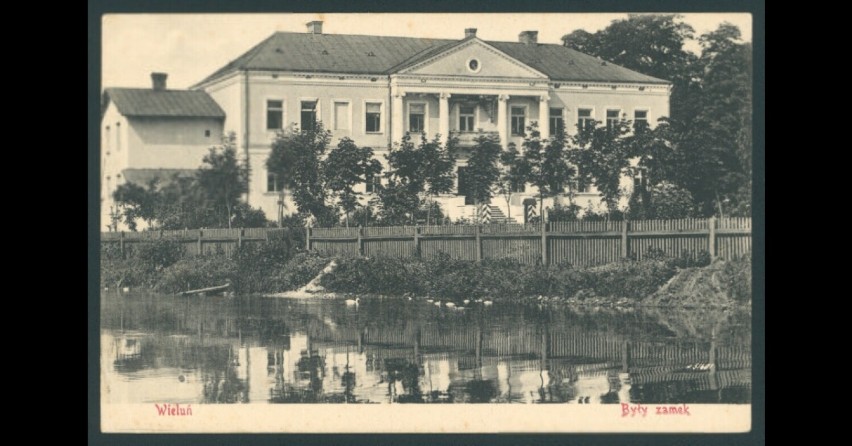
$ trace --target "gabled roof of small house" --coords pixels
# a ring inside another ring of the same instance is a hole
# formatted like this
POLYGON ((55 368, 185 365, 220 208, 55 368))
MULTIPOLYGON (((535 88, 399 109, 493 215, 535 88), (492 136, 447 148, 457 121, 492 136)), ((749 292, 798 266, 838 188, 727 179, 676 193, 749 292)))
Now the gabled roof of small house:
MULTIPOLYGON (((379 36, 281 32, 277 32, 201 81, 199 85, 213 81, 232 73, 246 70, 387 75, 431 57, 473 38, 469 36, 461 40, 379 36)), ((556 44, 484 41, 489 45, 517 60, 545 74, 553 81, 590 81, 632 83, 668 84, 669 81, 648 76, 556 44)))
POLYGON ((210 95, 203 91, 189 90, 160 90, 137 88, 106 88, 103 95, 102 108, 102 114, 111 100, 122 115, 130 117, 186 117, 209 118, 225 118, 225 113, 210 95))

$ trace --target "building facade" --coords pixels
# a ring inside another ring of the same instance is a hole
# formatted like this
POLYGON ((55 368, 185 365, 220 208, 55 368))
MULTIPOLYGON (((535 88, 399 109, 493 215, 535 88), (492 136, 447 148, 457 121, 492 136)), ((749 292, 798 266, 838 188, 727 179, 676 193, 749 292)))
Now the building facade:
MULTIPOLYGON (((470 147, 480 131, 498 136, 504 147, 510 143, 521 144, 526 127, 535 122, 545 139, 558 127, 574 134, 578 122, 624 118, 652 124, 669 113, 670 83, 617 66, 557 44, 539 44, 536 31, 520 32, 518 42, 484 41, 476 36, 476 28, 465 29, 462 39, 446 39, 323 34, 321 21, 310 22, 306 33, 277 32, 191 88, 193 93, 208 95, 224 112, 223 131, 234 131, 252 169, 247 203, 262 209, 270 219, 279 213, 279 203, 284 203, 286 214, 296 210, 277 178, 267 172, 266 164, 276 132, 300 129, 319 120, 332 134, 332 145, 347 136, 359 145, 373 148, 376 158, 385 164, 385 154, 408 133, 417 141, 422 134, 430 139, 437 135, 458 137, 461 147, 470 147)), ((471 201, 458 186, 454 193, 438 197, 445 214, 453 219, 476 215, 471 201)), ((510 200, 492 199, 492 205, 522 221, 524 199, 536 196, 537 191, 529 185, 512 194, 510 200)), ((582 206, 599 205, 600 197, 592 188, 575 195, 576 202, 582 206)), ((457 180, 464 177, 466 158, 457 159, 457 180)), ((368 185, 361 185, 364 203, 371 197, 368 185)), ((625 187, 631 187, 633 179, 625 178, 625 187)))
MULTIPOLYGON (((617 66, 560 45, 537 43, 537 31, 523 31, 518 42, 491 42, 478 39, 475 28, 466 29, 460 40, 322 34, 322 22, 310 22, 306 33, 276 33, 193 87, 208 93, 226 111, 225 130, 236 132, 253 168, 248 202, 263 209, 268 216, 276 215, 281 194, 277 179, 267 174, 265 166, 276 131, 302 128, 315 118, 333 133, 332 145, 345 136, 354 140, 358 145, 372 147, 379 161, 408 132, 417 140, 423 133, 430 139, 437 134, 458 136, 461 146, 471 146, 479 131, 498 135, 502 144, 522 142, 526 125, 535 122, 545 138, 559 126, 573 134, 579 121, 624 118, 652 123, 669 114, 670 83, 617 66)), ((445 213, 453 218, 473 216, 473 207, 459 190, 439 198, 445 213)), ((508 206, 504 200, 491 200, 507 214, 522 216, 523 199, 536 196, 536 190, 529 186, 512 195, 508 206)), ((599 196, 592 187, 574 197, 580 205, 599 204, 599 196)), ((457 159, 458 178, 463 175, 466 159, 457 159)), ((296 208, 285 199, 289 210, 296 208)), ((625 187, 633 183, 625 178, 625 187)))
POLYGON ((101 139, 101 230, 124 230, 127 226, 117 219, 119 212, 112 195, 120 185, 130 182, 144 186, 154 179, 167 180, 174 175, 189 175, 201 166, 203 158, 210 148, 221 142, 225 115, 221 107, 208 95, 202 91, 170 90, 166 88, 167 75, 163 73, 152 73, 152 89, 106 88, 102 98, 101 139))

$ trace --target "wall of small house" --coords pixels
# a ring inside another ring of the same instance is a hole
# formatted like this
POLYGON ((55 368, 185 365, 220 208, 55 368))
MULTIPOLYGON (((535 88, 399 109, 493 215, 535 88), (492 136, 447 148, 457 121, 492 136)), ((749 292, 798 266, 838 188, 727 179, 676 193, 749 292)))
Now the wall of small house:
POLYGON ((130 167, 141 168, 195 169, 202 165, 203 157, 209 152, 209 148, 222 144, 223 121, 219 119, 202 118, 154 117, 134 117, 129 120, 129 142, 130 146, 128 162, 130 167))
POLYGON ((101 136, 100 163, 101 171, 100 176, 101 230, 106 231, 108 226, 111 222, 110 217, 111 208, 115 205, 112 195, 116 188, 124 182, 122 171, 128 167, 128 120, 119 113, 114 103, 110 103, 104 113, 100 126, 101 136))
POLYGON ((243 77, 240 73, 220 82, 204 89, 224 111, 226 116, 223 126, 225 132, 235 132, 238 138, 238 143, 240 147, 244 147, 244 142, 242 139, 244 124, 242 110, 242 101, 244 85, 243 77))

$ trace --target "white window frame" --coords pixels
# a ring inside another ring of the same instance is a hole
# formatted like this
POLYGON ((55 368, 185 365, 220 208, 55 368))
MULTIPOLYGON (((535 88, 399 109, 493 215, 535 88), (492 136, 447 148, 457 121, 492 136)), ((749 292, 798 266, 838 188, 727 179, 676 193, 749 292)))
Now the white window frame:
POLYGON ((319 123, 323 122, 321 112, 322 108, 321 105, 321 101, 316 97, 299 97, 298 102, 299 107, 298 110, 299 121, 298 123, 300 131, 304 130, 301 120, 302 104, 304 102, 308 102, 315 101, 316 105, 315 113, 316 115, 316 122, 319 123))
POLYGON ((263 114, 264 118, 264 127, 265 131, 270 132, 274 132, 278 130, 282 130, 287 127, 287 123, 286 116, 287 118, 286 108, 287 104, 285 98, 275 97, 265 97, 263 102, 264 106, 263 114), (281 114, 281 129, 270 129, 268 119, 269 105, 269 101, 282 101, 281 114))
POLYGON ((554 117, 552 110, 556 109, 561 110, 560 116, 562 120, 563 134, 567 134, 567 128, 565 124, 566 122, 566 108, 561 106, 554 107, 548 106, 548 127, 552 135, 555 134, 556 130, 553 126, 551 121, 554 117))
POLYGON ((462 132, 460 123, 461 113, 461 107, 470 107, 472 106, 474 110, 473 115, 473 125, 472 129, 464 132, 475 133, 477 130, 477 125, 479 121, 479 108, 478 104, 474 104, 470 105, 466 104, 457 104, 456 109, 456 121, 455 119, 457 130, 458 132, 462 132))
POLYGON ((353 122, 352 118, 353 110, 352 101, 349 99, 340 99, 332 98, 331 103, 331 131, 348 131, 351 133, 353 130, 353 122), (339 130, 336 129, 337 125, 336 106, 338 104, 343 104, 345 103, 348 107, 348 130, 343 129, 339 130))
POLYGON ((387 117, 386 105, 384 100, 378 99, 364 99, 362 102, 362 114, 363 119, 361 128, 364 135, 380 135, 386 133, 387 117), (380 127, 378 132, 367 132, 367 119, 366 115, 367 111, 367 104, 380 104, 380 127))
POLYGON ((266 187, 264 187, 264 193, 270 195, 276 195, 280 193, 284 190, 283 185, 282 186, 280 191, 276 190, 270 191, 268 187, 269 183, 269 176, 274 175, 275 175, 275 184, 277 187, 278 183, 278 179, 277 175, 273 173, 266 170, 266 187))
POLYGON ((622 115, 624 111, 622 107, 618 106, 607 106, 605 109, 604 123, 607 128, 609 128, 609 119, 607 115, 610 111, 617 111, 616 121, 616 125, 622 119, 622 115))
MULTIPOLYGON (((592 106, 580 105, 576 107, 576 115, 575 126, 579 123, 581 118, 580 113, 581 110, 589 110, 591 111, 589 119, 593 121, 597 121, 596 116, 596 109, 592 106)), ((577 130, 579 133, 579 128, 577 130)))
POLYGON ((522 137, 526 135, 526 127, 531 125, 531 121, 529 113, 529 104, 509 104, 508 114, 509 118, 509 137, 522 137), (521 134, 516 134, 512 132, 513 117, 512 112, 513 108, 524 108, 524 125, 521 134))
POLYGON ((411 104, 418 105, 422 104, 424 106, 423 125, 423 129, 422 133, 428 135, 429 133, 429 102, 425 100, 416 100, 407 102, 406 106, 405 121, 406 132, 411 132, 410 127, 411 104))
POLYGON ((649 130, 651 127, 651 115, 650 108, 646 107, 634 107, 633 110, 633 117, 632 115, 633 126, 635 129, 636 117, 636 112, 638 111, 642 111, 646 112, 646 117, 645 119, 647 123, 649 130))

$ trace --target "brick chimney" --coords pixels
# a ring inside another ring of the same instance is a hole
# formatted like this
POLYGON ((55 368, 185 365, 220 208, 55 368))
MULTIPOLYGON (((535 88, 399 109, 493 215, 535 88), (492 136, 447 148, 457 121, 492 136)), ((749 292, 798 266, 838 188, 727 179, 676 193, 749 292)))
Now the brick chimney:
POLYGON ((524 31, 519 34, 519 42, 529 45, 533 45, 537 44, 538 31, 524 31))
POLYGON ((476 36, 477 28, 466 28, 465 31, 465 38, 475 37, 476 36))
POLYGON ((323 21, 312 21, 307 23, 307 32, 313 34, 322 34, 322 27, 323 21))
POLYGON ((166 82, 168 74, 159 72, 152 72, 151 74, 152 86, 153 90, 158 91, 162 91, 166 90, 166 82))

